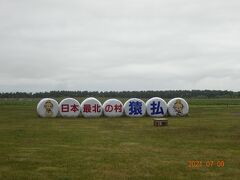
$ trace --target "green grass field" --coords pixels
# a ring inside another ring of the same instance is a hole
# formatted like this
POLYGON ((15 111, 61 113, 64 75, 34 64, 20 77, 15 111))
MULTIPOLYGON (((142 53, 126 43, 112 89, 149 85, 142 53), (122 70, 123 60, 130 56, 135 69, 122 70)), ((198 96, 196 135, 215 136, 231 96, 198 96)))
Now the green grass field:
POLYGON ((154 127, 151 117, 137 118, 127 118, 125 117, 113 119, 109 118, 84 119, 86 118, 69 119, 57 118, 49 119, 37 118, 36 111, 37 100, 0 100, 0 179, 81 179, 85 180, 90 179, 107 179, 111 180, 122 179, 185 179, 240 179, 240 99, 228 99, 194 100, 189 100, 190 108, 190 113, 188 117, 178 118, 169 118, 169 126, 165 127, 154 127), (217 167, 223 165, 218 163, 224 160, 224 167, 217 167), (188 161, 194 161, 192 165, 188 161), (197 167, 189 167, 193 165, 197 167))

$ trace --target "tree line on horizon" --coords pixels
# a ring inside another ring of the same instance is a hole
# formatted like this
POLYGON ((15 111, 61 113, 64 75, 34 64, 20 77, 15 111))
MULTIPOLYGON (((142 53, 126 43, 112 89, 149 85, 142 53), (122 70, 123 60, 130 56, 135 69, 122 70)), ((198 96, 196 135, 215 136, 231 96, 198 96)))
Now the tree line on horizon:
POLYGON ((41 98, 50 97, 54 98, 65 97, 96 97, 117 98, 134 98, 132 97, 141 98, 149 98, 153 97, 170 98, 180 97, 185 98, 240 98, 240 90, 239 92, 216 90, 164 90, 160 91, 61 91, 39 92, 34 93, 20 92, 4 92, 0 93, 0 98, 41 98))

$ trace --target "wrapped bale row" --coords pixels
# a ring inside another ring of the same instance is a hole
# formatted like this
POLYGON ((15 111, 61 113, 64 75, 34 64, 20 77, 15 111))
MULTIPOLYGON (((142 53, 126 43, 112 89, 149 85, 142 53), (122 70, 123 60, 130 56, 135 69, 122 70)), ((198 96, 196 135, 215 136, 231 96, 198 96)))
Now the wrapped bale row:
POLYGON ((64 99, 59 103, 55 100, 51 98, 45 98, 40 101, 37 106, 37 112, 40 117, 55 117, 59 116, 66 117, 77 117, 82 116, 86 118, 99 117, 103 115, 107 117, 119 117, 125 115, 129 117, 142 117, 146 115, 153 117, 163 117, 167 115, 174 116, 183 116, 187 115, 189 111, 189 107, 187 102, 182 98, 175 98, 171 100, 167 103, 162 98, 156 97, 149 99, 146 103, 142 100, 137 98, 132 98, 128 100, 123 104, 120 100, 116 99, 109 99, 102 104, 100 101, 95 98, 91 97, 86 99, 80 104, 76 99, 72 98, 68 98, 64 99))

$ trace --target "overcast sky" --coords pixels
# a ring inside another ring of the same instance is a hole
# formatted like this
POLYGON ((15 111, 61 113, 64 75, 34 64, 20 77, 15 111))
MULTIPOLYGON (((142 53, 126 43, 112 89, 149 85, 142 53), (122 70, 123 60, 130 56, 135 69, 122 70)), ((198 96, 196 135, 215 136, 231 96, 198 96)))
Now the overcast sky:
POLYGON ((59 90, 96 90, 100 91, 111 90, 157 90, 180 89, 211 89, 240 91, 240 0, 234 0, 108 0, 43 0, 39 1, 27 0, 0 0, 0 92, 15 91, 25 91, 29 92, 59 90))

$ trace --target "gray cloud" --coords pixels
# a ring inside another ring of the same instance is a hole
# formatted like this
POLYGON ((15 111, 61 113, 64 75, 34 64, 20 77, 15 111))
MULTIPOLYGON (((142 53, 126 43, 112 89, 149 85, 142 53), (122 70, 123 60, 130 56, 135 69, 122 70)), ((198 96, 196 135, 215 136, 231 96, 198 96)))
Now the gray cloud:
POLYGON ((210 1, 204 0, 186 0, 182 1, 172 0, 168 1, 150 0, 125 0, 121 1, 107 0, 100 1, 92 0, 75 0, 65 1, 53 0, 49 1, 45 0, 35 2, 28 0, 19 1, 15 0, 10 1, 4 0, 0 2, 0 91, 28 91, 71 90, 147 90, 170 89, 216 89, 239 90, 240 76, 239 52, 240 42, 240 10, 240 3, 236 0, 214 0, 210 1))

